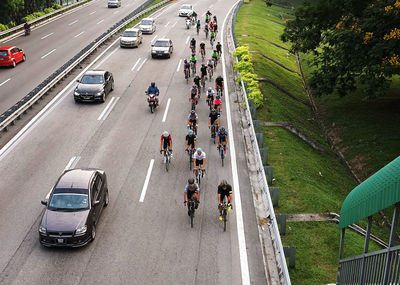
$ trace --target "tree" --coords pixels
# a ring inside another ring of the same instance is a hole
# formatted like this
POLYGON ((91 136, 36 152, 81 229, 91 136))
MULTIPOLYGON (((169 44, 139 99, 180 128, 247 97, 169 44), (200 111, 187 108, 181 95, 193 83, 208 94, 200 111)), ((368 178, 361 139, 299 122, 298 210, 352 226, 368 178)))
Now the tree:
POLYGON ((0 0, 0 23, 7 24, 10 22, 19 23, 20 19, 24 13, 24 0, 0 0))
POLYGON ((391 78, 400 72, 400 0, 323 0, 313 4, 307 3, 295 11, 295 19, 288 22, 281 40, 292 42, 292 52, 312 52, 316 55, 313 64, 317 67, 310 78, 310 84, 316 95, 336 93, 343 96, 361 86, 367 97, 372 98, 384 94, 390 85, 391 78))

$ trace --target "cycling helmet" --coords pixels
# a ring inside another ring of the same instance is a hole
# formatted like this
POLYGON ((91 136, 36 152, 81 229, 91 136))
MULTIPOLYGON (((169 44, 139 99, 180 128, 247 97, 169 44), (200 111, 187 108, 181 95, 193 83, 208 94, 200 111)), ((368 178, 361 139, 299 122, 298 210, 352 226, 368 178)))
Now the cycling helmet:
POLYGON ((215 48, 214 50, 215 54, 217 51, 215 48))
POLYGON ((166 131, 165 131, 162 133, 163 137, 168 137, 169 135, 170 134, 166 131))
POLYGON ((201 44, 205 44, 204 41, 201 41, 201 44))
POLYGON ((188 184, 194 184, 194 179, 193 178, 189 178, 188 180, 188 184))
POLYGON ((151 82, 151 87, 155 87, 155 82, 151 82))
POLYGON ((220 129, 220 131, 224 132, 225 130, 226 129, 222 126, 220 129))
POLYGON ((195 55, 195 53, 192 53, 192 57, 196 56, 195 55))
POLYGON ((216 98, 218 101, 220 98, 220 96, 217 95, 216 98))
POLYGON ((184 62, 187 63, 187 59, 185 59, 184 62))
POLYGON ((209 87, 208 90, 208 92, 212 92, 212 87, 209 87))
POLYGON ((188 130, 188 135, 192 135, 193 134, 193 130, 189 129, 191 130, 188 130))
POLYGON ((214 113, 217 111, 214 109, 212 109, 211 112, 214 113))
POLYGON ((195 110, 191 110, 191 114, 195 114, 195 110))
POLYGON ((202 151, 202 149, 201 148, 197 148, 196 152, 199 153, 203 152, 202 151))

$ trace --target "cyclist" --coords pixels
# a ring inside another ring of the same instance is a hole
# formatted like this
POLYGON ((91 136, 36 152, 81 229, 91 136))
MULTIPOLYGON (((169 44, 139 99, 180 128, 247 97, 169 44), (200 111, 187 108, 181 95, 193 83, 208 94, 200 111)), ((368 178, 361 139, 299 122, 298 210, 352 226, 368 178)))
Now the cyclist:
POLYGON ((224 201, 224 197, 226 196, 228 200, 228 211, 230 211, 232 206, 231 201, 232 203, 232 186, 228 184, 226 180, 224 179, 223 179, 218 186, 218 191, 217 189, 218 197, 218 203, 219 203, 218 207, 220 214, 219 219, 222 220, 222 206, 224 201))
POLYGON ((196 110, 191 110, 191 112, 188 116, 188 121, 187 119, 188 127, 189 128, 194 131, 195 134, 197 135, 198 116, 195 111, 196 110))
POLYGON ((188 206, 187 201, 193 197, 196 201, 195 208, 197 209, 200 202, 200 190, 199 186, 195 183, 193 178, 189 178, 188 181, 187 185, 185 186, 184 193, 184 203, 185 207, 187 204, 188 208, 188 215, 190 216, 189 204, 188 206))
POLYGON ((190 64, 187 59, 185 59, 183 65, 184 63, 184 68, 183 68, 185 76, 185 80, 188 77, 190 77, 190 64))
POLYGON ((222 104, 222 100, 221 100, 219 95, 217 95, 213 102, 213 108, 217 110, 219 112, 221 112, 222 104))
POLYGON ((217 23, 217 18, 214 14, 213 19, 213 21, 216 25, 217 23))
POLYGON ((188 151, 189 151, 189 147, 193 150, 197 149, 196 148, 196 140, 197 138, 193 131, 194 130, 189 129, 185 139, 185 150, 188 151))
POLYGON ((224 153, 225 155, 226 153, 226 146, 228 142, 229 137, 227 132, 224 127, 221 127, 218 132, 217 134, 218 138, 218 149, 220 149, 222 144, 223 147, 224 153))
POLYGON ((218 131, 219 126, 220 122, 219 117, 220 119, 220 113, 218 112, 214 109, 212 109, 209 115, 208 124, 211 131, 211 137, 213 138, 215 133, 219 132, 218 131))
POLYGON ((190 63, 193 67, 193 68, 194 74, 196 70, 196 66, 197 58, 195 54, 196 53, 192 53, 191 57, 189 59, 190 63))
POLYGON ((204 29, 206 37, 206 39, 208 39, 209 29, 208 25, 206 22, 204 29))
POLYGON ((218 54, 216 49, 214 49, 211 55, 214 61, 215 67, 216 67, 218 59, 218 54))
POLYGON ((222 51, 222 46, 220 42, 217 42, 216 46, 216 50, 220 58, 222 51))
POLYGON ((214 99, 215 91, 210 87, 209 87, 207 92, 207 96, 206 101, 207 101, 207 105, 210 106, 212 105, 214 99))
POLYGON ((200 44, 200 52, 202 56, 203 60, 206 54, 205 45, 204 41, 203 40, 200 44))
POLYGON ((201 76, 201 80, 204 84, 205 80, 207 80, 207 66, 204 64, 203 63, 200 69, 201 76))
POLYGON ((206 157, 206 153, 202 151, 202 149, 201 148, 197 148, 197 149, 193 156, 193 167, 196 178, 197 179, 199 166, 202 170, 204 176, 205 169, 206 157))
POLYGON ((201 80, 202 80, 199 75, 195 75, 194 80, 193 78, 194 84, 194 86, 195 84, 198 90, 198 94, 197 95, 200 99, 201 87, 201 80))
POLYGON ((215 32, 212 30, 211 29, 210 36, 210 43, 213 48, 213 44, 215 39, 215 32))
POLYGON ((218 31, 218 27, 217 23, 214 23, 214 28, 213 29, 216 34, 218 31))
POLYGON ((208 24, 210 20, 211 15, 212 15, 210 11, 207 11, 205 15, 205 22, 208 24))
POLYGON ((160 151, 161 155, 164 151, 164 163, 166 160, 166 150, 167 148, 170 152, 171 156, 172 159, 172 138, 168 131, 164 131, 161 136, 160 151))
POLYGON ((199 19, 197 19, 196 22, 196 29, 198 35, 201 27, 201 23, 199 19))
POLYGON ((159 105, 158 96, 159 94, 159 90, 158 88, 155 84, 155 82, 151 82, 151 84, 148 88, 146 92, 146 94, 154 94, 155 96, 155 100, 158 107, 159 105))
POLYGON ((211 22, 209 24, 209 29, 210 31, 214 31, 214 24, 215 23, 211 22))
POLYGON ((193 55, 196 51, 196 41, 193 37, 190 42, 190 47, 192 51, 193 55))
POLYGON ((223 95, 223 85, 224 81, 222 76, 220 74, 215 80, 215 86, 217 93, 218 94, 223 95))
POLYGON ((197 14, 194 10, 192 14, 193 15, 191 15, 195 22, 196 20, 197 22, 197 14))
POLYGON ((210 76, 209 78, 212 78, 214 71, 214 64, 213 59, 210 59, 207 61, 207 65, 210 76))
POLYGON ((190 97, 189 101, 193 104, 191 105, 195 105, 197 104, 198 94, 198 90, 196 84, 193 84, 192 88, 190 90, 190 97))

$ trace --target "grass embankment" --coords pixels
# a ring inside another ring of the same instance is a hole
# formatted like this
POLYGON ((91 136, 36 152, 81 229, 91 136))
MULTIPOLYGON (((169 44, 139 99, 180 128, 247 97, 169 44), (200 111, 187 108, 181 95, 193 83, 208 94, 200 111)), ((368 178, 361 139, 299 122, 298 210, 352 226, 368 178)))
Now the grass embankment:
MULTIPOLYGON (((264 147, 268 149, 268 163, 273 166, 275 180, 272 186, 280 188, 280 200, 275 212, 289 214, 339 212, 344 199, 356 184, 338 160, 332 156, 317 151, 295 135, 282 128, 276 127, 261 127, 264 137, 264 147)), ((288 52, 289 44, 281 41, 280 36, 283 31, 285 23, 281 16, 285 18, 293 17, 293 10, 275 6, 267 7, 263 0, 251 0, 249 4, 244 4, 238 12, 235 29, 239 45, 249 45, 250 51, 262 53, 296 72, 291 72, 257 53, 253 53, 254 66, 258 77, 271 79, 300 100, 308 101, 299 72, 296 58, 288 52)), ((289 271, 293 284, 325 284, 335 282, 336 278, 340 232, 336 224, 325 222, 288 222, 286 236, 281 237, 284 245, 296 246, 296 268, 289 271)), ((257 119, 263 122, 289 122, 328 150, 328 146, 323 133, 317 123, 310 107, 292 98, 267 82, 259 84, 264 93, 265 106, 257 111, 257 119)), ((345 256, 360 254, 363 248, 363 236, 348 231, 345 242, 345 256)), ((335 103, 342 107, 347 104, 339 99, 335 103)), ((382 236, 386 234, 380 227, 377 232, 382 236)), ((371 244, 370 251, 378 249, 377 245, 371 244)), ((324 99, 334 101, 333 96, 324 99)), ((337 109, 337 116, 341 115, 337 109)))

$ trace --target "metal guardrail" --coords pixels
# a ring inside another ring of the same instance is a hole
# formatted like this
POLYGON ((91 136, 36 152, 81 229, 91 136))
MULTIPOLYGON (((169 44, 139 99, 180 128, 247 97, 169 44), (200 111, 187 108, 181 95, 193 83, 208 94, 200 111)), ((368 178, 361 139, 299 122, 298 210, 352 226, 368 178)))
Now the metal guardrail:
MULTIPOLYGON (((83 0, 85 1, 78 2, 64 7, 56 10, 50 13, 44 15, 33 20, 28 22, 30 24, 33 26, 38 23, 53 17, 54 16, 62 13, 67 10, 69 10, 77 6, 83 5, 93 0, 83 0)), ((1 32, 0 33, 0 38, 3 38, 19 31, 24 30, 24 24, 20 24, 22 25, 19 25, 1 32)))
MULTIPOLYGON (((261 181, 263 188, 265 192, 265 199, 263 199, 266 204, 266 208, 269 209, 270 218, 272 226, 273 234, 274 235, 272 238, 275 249, 275 253, 277 254, 277 258, 279 258, 278 263, 280 266, 285 284, 290 285, 291 283, 283 248, 281 240, 278 226, 270 194, 269 193, 269 188, 264 170, 264 168, 257 140, 252 118, 250 111, 248 100, 247 93, 243 80, 241 80, 241 85, 244 96, 246 108, 245 109, 246 116, 249 124, 250 133, 250 137, 254 153, 257 158, 257 171, 258 175, 261 175, 261 181)), ((234 11, 231 30, 234 43, 236 50, 237 44, 236 36, 234 30, 234 24, 238 10, 243 3, 243 0, 239 2, 239 3, 234 11)))
POLYGON ((98 47, 112 36, 118 32, 127 25, 144 14, 157 8, 160 6, 174 0, 165 0, 144 10, 142 9, 156 0, 148 0, 142 4, 131 13, 113 26, 83 49, 76 55, 46 79, 27 95, 0 116, 0 131, 3 131, 18 118, 47 92, 58 82, 70 72, 87 57, 98 47))

